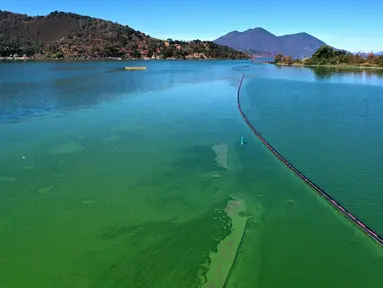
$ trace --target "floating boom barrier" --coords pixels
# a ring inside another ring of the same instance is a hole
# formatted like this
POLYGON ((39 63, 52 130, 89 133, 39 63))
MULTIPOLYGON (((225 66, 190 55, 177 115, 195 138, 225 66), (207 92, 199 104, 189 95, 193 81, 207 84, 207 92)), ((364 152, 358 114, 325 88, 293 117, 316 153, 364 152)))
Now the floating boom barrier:
POLYGON ((287 160, 273 147, 267 141, 256 129, 251 123, 247 117, 244 113, 241 105, 240 96, 240 92, 245 76, 244 72, 234 69, 242 74, 242 76, 238 87, 237 94, 237 103, 239 111, 242 117, 255 136, 264 144, 269 151, 273 154, 284 164, 291 170, 304 182, 322 197, 337 210, 359 228, 373 240, 383 247, 383 238, 378 233, 374 231, 357 218, 354 215, 341 205, 331 196, 321 188, 304 175, 287 160))

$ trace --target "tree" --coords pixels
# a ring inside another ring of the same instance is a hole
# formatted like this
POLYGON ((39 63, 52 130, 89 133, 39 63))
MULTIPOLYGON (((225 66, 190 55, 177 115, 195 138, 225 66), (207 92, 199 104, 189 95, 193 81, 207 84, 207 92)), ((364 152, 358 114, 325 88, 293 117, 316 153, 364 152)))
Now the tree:
POLYGON ((141 52, 139 52, 136 48, 134 51, 133 49, 132 57, 135 58, 141 58, 141 52))
POLYGON ((282 62, 283 56, 284 58, 283 54, 278 54, 274 57, 274 61, 277 63, 282 62))
POLYGON ((185 59, 185 55, 184 55, 183 51, 182 51, 178 49, 177 49, 173 51, 173 57, 177 59, 185 59))
POLYGON ((111 44, 105 47, 105 52, 107 57, 116 57, 119 51, 119 48, 111 44))
POLYGON ((291 56, 284 56, 283 59, 283 63, 285 63, 287 65, 291 65, 293 62, 293 60, 291 56))
POLYGON ((358 52, 354 57, 355 64, 358 64, 362 62, 362 58, 364 57, 362 57, 360 52, 358 52))
POLYGON ((172 49, 169 47, 166 48, 162 50, 161 49, 161 54, 164 58, 168 58, 173 57, 173 49, 172 49))
POLYGON ((150 49, 149 49, 146 56, 149 58, 151 58, 153 56, 154 52, 154 50, 150 49))
POLYGON ((62 53, 58 52, 53 54, 52 53, 52 57, 56 59, 60 59, 64 57, 62 53))
POLYGON ((375 61, 375 56, 373 52, 370 52, 367 57, 367 60, 369 64, 373 64, 375 61))

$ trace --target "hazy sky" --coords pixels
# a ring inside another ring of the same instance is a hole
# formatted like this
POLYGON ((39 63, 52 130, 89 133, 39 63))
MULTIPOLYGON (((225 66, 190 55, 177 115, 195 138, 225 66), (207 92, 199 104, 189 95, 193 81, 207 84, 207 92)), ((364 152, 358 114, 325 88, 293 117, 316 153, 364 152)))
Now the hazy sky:
POLYGON ((276 35, 306 32, 333 46, 351 51, 383 51, 383 0, 276 0, 261 1, 257 0, 146 0, 14 0, 0 0, 0 9, 33 15, 45 15, 55 10, 72 12, 115 21, 141 31, 154 37, 187 40, 197 39, 206 40, 213 40, 233 30, 243 31, 255 27, 262 27, 276 35))

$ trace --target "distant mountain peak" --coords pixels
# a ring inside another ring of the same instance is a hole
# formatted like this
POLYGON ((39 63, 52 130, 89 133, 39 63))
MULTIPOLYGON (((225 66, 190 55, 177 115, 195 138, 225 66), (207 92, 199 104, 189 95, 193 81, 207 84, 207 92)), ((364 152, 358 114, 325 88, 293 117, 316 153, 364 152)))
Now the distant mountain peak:
POLYGON ((264 31, 270 33, 270 32, 265 29, 261 27, 255 27, 251 29, 248 30, 255 30, 264 31))
POLYGON ((232 31, 226 34, 227 35, 232 35, 238 34, 242 33, 236 30, 235 30, 233 31, 232 31))
POLYGON ((308 57, 320 47, 327 44, 326 43, 315 37, 305 32, 299 32, 299 33, 277 36, 262 27, 254 27, 241 32, 236 31, 235 33, 231 32, 214 40, 215 43, 236 49, 245 50, 264 51, 268 51, 271 53, 283 53, 283 54, 297 57, 300 56, 308 57))
POLYGON ((261 27, 254 27, 256 28, 251 28, 241 33, 260 33, 262 34, 276 36, 267 30, 261 27))

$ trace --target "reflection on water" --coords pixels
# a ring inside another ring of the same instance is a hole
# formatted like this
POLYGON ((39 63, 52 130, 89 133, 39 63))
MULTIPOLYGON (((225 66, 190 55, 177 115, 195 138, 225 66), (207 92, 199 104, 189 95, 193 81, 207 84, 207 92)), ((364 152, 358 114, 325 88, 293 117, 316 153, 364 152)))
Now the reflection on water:
POLYGON ((308 67, 315 75, 317 80, 326 79, 334 77, 340 78, 345 77, 349 79, 352 78, 356 79, 359 83, 363 79, 371 83, 375 79, 379 79, 383 78, 383 69, 369 69, 365 70, 356 68, 356 69, 345 68, 339 67, 340 68, 326 67, 308 67))
POLYGON ((322 67, 315 68, 309 67, 309 68, 315 75, 317 80, 326 79, 330 78, 336 74, 337 73, 337 69, 328 68, 322 67))
MULTIPOLYGON (((54 62, 14 63, 3 64, 0 73, 0 122, 11 122, 22 121, 30 117, 41 116, 51 112, 63 112, 78 109, 88 108, 98 104, 137 92, 145 92, 159 90, 183 83, 196 83, 215 79, 226 78, 225 74, 231 67, 222 68, 222 62, 216 61, 208 61, 206 65, 197 65, 192 61, 177 61, 176 65, 172 65, 173 61, 163 61, 159 62, 147 61, 137 61, 131 62, 119 61, 117 62, 90 62, 82 64, 75 62, 63 62, 58 65, 54 62), (147 71, 126 71, 123 66, 141 66, 148 66, 147 71)), ((242 63, 233 61, 233 66, 242 63)))
POLYGON ((371 70, 342 68, 322 67, 288 67, 288 66, 253 64, 246 71, 246 75, 250 77, 273 79, 282 79, 298 81, 313 82, 317 82, 323 80, 333 83, 367 84, 368 85, 383 85, 383 69, 371 70))

